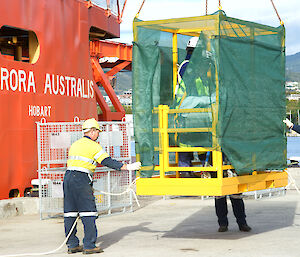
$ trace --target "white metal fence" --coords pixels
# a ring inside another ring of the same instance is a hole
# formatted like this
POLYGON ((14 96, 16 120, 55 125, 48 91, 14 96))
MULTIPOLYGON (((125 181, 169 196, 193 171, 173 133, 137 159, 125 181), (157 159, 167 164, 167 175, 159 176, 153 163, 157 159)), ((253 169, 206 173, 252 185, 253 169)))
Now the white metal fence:
MULTIPOLYGON (((66 170, 66 166, 68 155, 68 150, 71 144, 82 137, 81 122, 65 122, 61 123, 55 122, 48 123, 44 122, 37 122, 38 161, 39 187, 40 211, 41 219, 48 217, 54 217, 63 213, 63 178, 66 170)), ((132 210, 132 195, 130 191, 128 193, 122 194, 129 186, 132 180, 132 172, 126 171, 121 172, 108 169, 107 167, 97 167, 94 176, 94 193, 97 209, 100 215, 109 215, 116 212, 123 212, 132 210)), ((129 163, 131 157, 129 125, 125 122, 98 122, 103 130, 100 134, 98 140, 105 151, 113 158, 124 162, 129 163)))

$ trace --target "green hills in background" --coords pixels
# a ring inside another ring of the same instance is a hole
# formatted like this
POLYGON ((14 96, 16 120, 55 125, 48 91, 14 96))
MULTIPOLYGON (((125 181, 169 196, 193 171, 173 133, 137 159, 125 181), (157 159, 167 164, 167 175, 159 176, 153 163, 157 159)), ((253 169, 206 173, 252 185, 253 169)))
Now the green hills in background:
POLYGON ((286 56, 286 81, 295 81, 300 82, 300 52, 297 53, 293 55, 286 56))
POLYGON ((115 91, 118 94, 122 94, 123 92, 128 90, 132 88, 132 72, 130 71, 122 71, 117 74, 116 86, 115 91))
MULTIPOLYGON (((293 55, 286 56, 286 81, 295 81, 300 82, 300 52, 293 55)), ((129 71, 122 71, 117 74, 117 81, 115 90, 117 94, 121 94, 131 88, 132 88, 132 73, 129 71)))

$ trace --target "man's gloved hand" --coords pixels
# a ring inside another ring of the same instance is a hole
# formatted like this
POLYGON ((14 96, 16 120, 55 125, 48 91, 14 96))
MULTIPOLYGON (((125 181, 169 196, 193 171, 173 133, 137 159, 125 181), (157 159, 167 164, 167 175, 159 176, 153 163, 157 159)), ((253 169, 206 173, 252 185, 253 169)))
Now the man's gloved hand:
POLYGON ((292 128, 294 124, 288 119, 287 118, 284 120, 283 121, 286 125, 288 128, 292 128))
POLYGON ((139 170, 141 167, 141 162, 133 162, 135 163, 127 164, 127 170, 133 171, 134 170, 139 170))

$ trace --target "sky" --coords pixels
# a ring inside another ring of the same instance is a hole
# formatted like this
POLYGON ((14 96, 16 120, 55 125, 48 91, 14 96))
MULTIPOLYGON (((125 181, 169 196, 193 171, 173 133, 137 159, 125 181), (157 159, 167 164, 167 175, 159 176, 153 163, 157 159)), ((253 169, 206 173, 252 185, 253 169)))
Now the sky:
MULTIPOLYGON (((144 20, 151 20, 200 16, 205 15, 205 0, 145 0, 144 5, 139 15, 139 19, 144 20)), ((260 23, 276 27, 281 25, 270 0, 221 0, 221 5, 227 16, 231 17, 260 23)), ((273 0, 281 19, 284 23, 286 31, 286 55, 291 55, 300 52, 300 0, 273 0)), ((142 0, 127 0, 123 16, 123 20, 121 24, 121 31, 120 38, 115 41, 126 43, 131 43, 133 39, 132 28, 132 22, 141 5, 142 0)), ((208 15, 218 10, 218 0, 208 0, 208 15)))

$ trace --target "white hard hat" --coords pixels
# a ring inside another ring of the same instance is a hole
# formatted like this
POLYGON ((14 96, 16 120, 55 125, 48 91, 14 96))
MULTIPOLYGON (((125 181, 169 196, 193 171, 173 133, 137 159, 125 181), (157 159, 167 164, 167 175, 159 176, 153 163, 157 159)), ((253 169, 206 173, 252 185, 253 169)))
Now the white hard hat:
POLYGON ((100 127, 97 121, 93 118, 87 120, 83 123, 82 127, 83 131, 84 131, 94 128, 100 131, 103 131, 100 128, 100 127))
POLYGON ((190 38, 190 39, 187 44, 187 47, 194 48, 196 47, 197 43, 199 38, 197 37, 194 37, 190 38))

